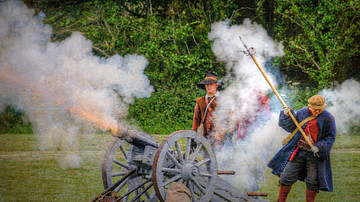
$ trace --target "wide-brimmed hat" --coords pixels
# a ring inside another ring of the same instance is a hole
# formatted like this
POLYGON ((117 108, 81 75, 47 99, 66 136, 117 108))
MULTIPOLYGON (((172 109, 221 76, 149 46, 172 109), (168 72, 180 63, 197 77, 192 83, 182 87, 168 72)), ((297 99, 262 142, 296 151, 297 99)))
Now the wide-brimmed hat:
POLYGON ((321 110, 326 108, 327 106, 327 104, 325 102, 325 98, 323 96, 319 95, 315 95, 311 97, 308 100, 308 106, 314 109, 319 109, 321 110))
POLYGON ((211 84, 214 83, 218 83, 218 77, 215 73, 211 72, 208 72, 204 80, 197 84, 197 86, 203 89, 205 89, 205 85, 211 84))

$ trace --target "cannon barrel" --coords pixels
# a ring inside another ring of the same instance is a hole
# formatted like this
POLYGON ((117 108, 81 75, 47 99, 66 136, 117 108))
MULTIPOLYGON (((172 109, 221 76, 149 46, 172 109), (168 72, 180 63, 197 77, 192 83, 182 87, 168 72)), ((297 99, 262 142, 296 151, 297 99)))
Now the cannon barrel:
POLYGON ((119 138, 131 144, 142 147, 149 145, 153 147, 158 148, 159 146, 159 144, 155 141, 149 138, 149 134, 145 133, 146 132, 134 131, 128 130, 120 127, 118 131, 114 136, 119 138))

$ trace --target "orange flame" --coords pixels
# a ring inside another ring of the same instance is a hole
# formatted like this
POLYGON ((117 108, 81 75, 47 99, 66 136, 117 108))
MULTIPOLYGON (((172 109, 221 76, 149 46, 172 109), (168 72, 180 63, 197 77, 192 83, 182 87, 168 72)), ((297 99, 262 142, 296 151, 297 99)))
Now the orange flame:
POLYGON ((107 119, 103 116, 102 118, 98 118, 100 117, 93 114, 92 114, 74 107, 70 107, 70 111, 83 117, 95 124, 101 128, 112 130, 110 131, 114 134, 116 134, 119 130, 119 129, 116 123, 107 119))

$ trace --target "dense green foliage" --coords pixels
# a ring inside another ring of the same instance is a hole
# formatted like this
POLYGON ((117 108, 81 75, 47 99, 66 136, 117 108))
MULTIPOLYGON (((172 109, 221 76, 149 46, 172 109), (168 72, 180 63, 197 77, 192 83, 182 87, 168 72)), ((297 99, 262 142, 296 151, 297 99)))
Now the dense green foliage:
POLYGON ((7 133, 11 134, 16 133, 25 134, 29 134, 33 133, 32 127, 31 124, 26 121, 24 121, 24 114, 18 111, 7 105, 0 115, 0 134, 7 133))
MULTIPOLYGON (((116 54, 122 55, 131 54, 138 54, 143 55, 150 61, 145 71, 155 89, 150 99, 137 99, 129 111, 129 120, 134 122, 150 133, 167 134, 176 130, 191 128, 195 98, 200 96, 205 92, 194 85, 204 78, 206 72, 211 71, 217 72, 221 76, 225 74, 223 64, 217 63, 211 50, 211 43, 207 38, 212 23, 230 18, 236 19, 241 14, 235 10, 239 7, 232 0, 221 1, 215 0, 209 1, 102 1, 94 0, 82 3, 70 2, 57 5, 65 9, 61 11, 56 8, 46 10, 47 17, 44 22, 51 24, 54 29, 53 40, 57 41, 66 38, 74 31, 78 31, 82 33, 93 42, 93 47, 96 54, 102 57, 106 57, 116 54)), ((38 8, 45 3, 38 3, 38 8)))
POLYGON ((144 55, 150 62, 145 71, 155 89, 151 97, 146 99, 137 99, 129 111, 129 119, 149 133, 164 134, 181 129, 189 129, 191 125, 195 98, 205 93, 194 85, 203 79, 207 71, 211 70, 218 73, 220 77, 225 74, 224 65, 216 61, 211 49, 211 42, 207 37, 212 23, 228 19, 234 24, 240 24, 245 17, 262 24, 267 29, 270 35, 279 41, 283 41, 286 55, 275 59, 274 63, 281 67, 281 72, 287 75, 287 80, 299 81, 305 86, 312 86, 306 91, 300 91, 301 95, 289 95, 299 100, 296 104, 300 106, 307 96, 321 89, 351 77, 360 78, 359 63, 359 26, 360 6, 358 1, 318 1, 306 0, 301 2, 280 0, 272 1, 259 0, 255 1, 224 0, 168 1, 150 1, 128 0, 114 1, 110 0, 68 1, 25 0, 26 4, 38 13, 43 11, 46 15, 45 22, 53 27, 53 41, 60 41, 71 35, 75 31, 82 33, 85 37, 92 41, 94 53, 101 57, 108 57, 115 54, 123 55, 134 54, 144 55))
POLYGON ((311 78, 315 89, 321 89, 325 87, 329 87, 336 82, 342 82, 350 77, 359 78, 360 74, 359 67, 360 46, 359 42, 360 36, 360 1, 341 1, 337 0, 325 1, 319 1, 307 0, 303 1, 287 0, 279 0, 269 3, 262 0, 258 2, 258 10, 262 13, 271 13, 272 17, 266 20, 264 15, 263 21, 272 25, 269 30, 276 39, 284 42, 286 55, 277 61, 279 62, 283 71, 296 72, 300 71, 305 73, 303 80, 311 78))

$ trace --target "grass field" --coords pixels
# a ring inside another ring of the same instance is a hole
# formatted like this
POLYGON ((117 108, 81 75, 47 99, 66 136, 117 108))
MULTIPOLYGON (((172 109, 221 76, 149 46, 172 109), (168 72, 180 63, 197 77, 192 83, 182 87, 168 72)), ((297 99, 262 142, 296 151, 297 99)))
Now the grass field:
MULTIPOLYGON (((105 152, 109 145, 113 140, 112 136, 108 134, 99 134, 87 135, 80 138, 81 148, 77 153, 82 157, 82 165, 80 168, 64 169, 60 168, 57 160, 66 153, 63 151, 40 151, 38 141, 34 135, 18 135, 2 134, 0 137, 0 201, 89 201, 104 190, 102 185, 101 166, 105 152)), ((334 192, 320 192, 317 197, 317 201, 360 201, 360 185, 359 181, 360 177, 360 135, 344 136, 338 135, 336 142, 332 151, 332 161, 334 184, 334 192)), ((278 178, 270 173, 268 169, 265 174, 265 181, 260 183, 260 191, 268 193, 268 197, 264 198, 270 201, 276 201, 278 190, 278 178)), ((288 201, 305 201, 305 184, 297 181, 289 195, 288 201)), ((157 136, 159 143, 164 136, 157 136)))

